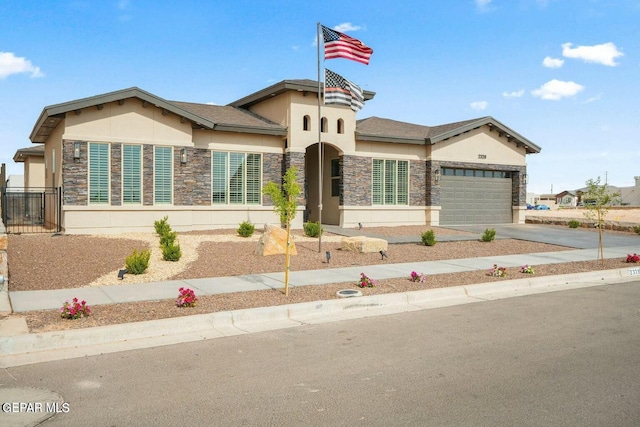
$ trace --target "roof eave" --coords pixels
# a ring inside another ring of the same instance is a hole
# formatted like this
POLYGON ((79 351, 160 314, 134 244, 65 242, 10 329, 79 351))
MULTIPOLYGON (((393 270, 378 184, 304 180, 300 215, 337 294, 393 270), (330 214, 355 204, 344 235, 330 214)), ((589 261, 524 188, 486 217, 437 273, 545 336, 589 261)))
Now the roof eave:
POLYGON ((540 152, 541 148, 526 138, 506 126, 497 120, 489 116, 477 120, 459 127, 427 139, 429 144, 434 144, 448 139, 466 132, 476 129, 485 125, 498 128, 498 131, 505 136, 511 141, 514 141, 518 144, 523 146, 528 154, 535 154, 540 152))
POLYGON ((384 136, 372 134, 365 134, 356 132, 356 141, 369 141, 374 142, 397 143, 405 144, 422 145, 426 145, 427 141, 423 138, 408 138, 388 136, 384 136))
POLYGON ((261 127, 251 126, 232 125, 226 124, 216 124, 213 128, 213 130, 220 131, 241 133, 260 134, 264 135, 285 136, 288 134, 286 129, 281 129, 261 127))

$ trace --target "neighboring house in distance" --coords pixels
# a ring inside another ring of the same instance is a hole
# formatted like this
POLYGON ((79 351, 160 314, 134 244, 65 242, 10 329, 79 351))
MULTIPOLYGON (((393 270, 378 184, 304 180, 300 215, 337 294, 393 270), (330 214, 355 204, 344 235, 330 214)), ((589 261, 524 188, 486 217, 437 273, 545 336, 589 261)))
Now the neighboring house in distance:
POLYGON ((536 199, 534 205, 539 205, 543 204, 548 206, 551 210, 557 207, 557 198, 555 194, 540 194, 536 199))
MULTIPOLYGON (((236 227, 243 221, 259 224, 279 222, 269 199, 260 192, 268 181, 280 182, 285 169, 297 166, 299 182, 304 191, 293 226, 301 229, 303 221, 317 221, 321 215, 323 223, 345 227, 370 226, 524 223, 526 186, 526 155, 541 152, 538 146, 490 116, 433 127, 374 117, 356 120, 356 112, 343 105, 323 105, 318 123, 318 82, 311 80, 285 80, 225 106, 169 101, 136 87, 45 107, 39 117, 30 136, 32 143, 44 144, 45 186, 63 188, 61 224, 67 233, 109 233, 153 230, 153 222, 167 215, 173 229, 181 231, 236 227)), ((376 93, 364 91, 365 101, 372 100, 376 93)))
POLYGON ((640 206, 640 176, 634 176, 635 185, 630 187, 619 187, 619 190, 621 197, 622 202, 620 203, 623 205, 636 206, 640 206))
POLYGON ((555 199, 557 205, 561 208, 565 208, 576 207, 578 202, 578 197, 577 193, 570 191, 564 191, 556 195, 555 199))
POLYGON ((40 188, 45 187, 45 168, 44 145, 42 144, 35 146, 18 149, 13 158, 14 162, 19 163, 23 163, 24 167, 24 183, 19 187, 40 188))

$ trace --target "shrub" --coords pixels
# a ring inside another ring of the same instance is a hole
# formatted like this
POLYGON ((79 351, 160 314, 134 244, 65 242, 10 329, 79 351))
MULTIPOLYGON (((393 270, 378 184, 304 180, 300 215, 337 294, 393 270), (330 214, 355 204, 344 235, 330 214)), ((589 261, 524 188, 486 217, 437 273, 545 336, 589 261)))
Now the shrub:
POLYGON ((495 229, 491 229, 487 228, 482 236, 482 241, 486 242, 490 242, 494 240, 496 235, 496 233, 495 229))
POLYGON ((198 299, 193 290, 186 288, 181 287, 179 290, 179 295, 176 301, 176 305, 179 307, 195 307, 198 299))
POLYGON ((177 237, 177 232, 173 231, 166 231, 164 234, 160 235, 160 246, 172 245, 174 244, 177 237))
POLYGON ((504 267, 500 267, 496 264, 494 264, 493 268, 488 271, 487 275, 495 277, 506 277, 507 273, 506 268, 504 267))
POLYGON ((527 265, 525 265, 521 267, 521 273, 530 274, 535 274, 533 266, 527 265))
POLYGON ((637 226, 633 226, 633 230, 635 233, 640 235, 640 225, 635 225, 637 226))
POLYGON ((423 283, 426 281, 426 277, 424 274, 420 273, 420 274, 414 271, 412 271, 410 275, 410 279, 412 282, 416 282, 423 283))
POLYGON ((180 245, 174 242, 170 242, 161 246, 163 258, 166 261, 173 261, 171 262, 179 261, 182 255, 180 245))
POLYGON ((76 319, 90 315, 90 306, 86 305, 86 301, 82 300, 80 303, 77 298, 73 298, 71 303, 68 299, 60 309, 60 314, 62 318, 67 319, 76 319))
POLYGON ((423 233, 422 232, 421 239, 422 243, 426 246, 434 246, 437 242, 435 235, 435 232, 432 230, 428 230, 423 233))
POLYGON ((307 222, 303 224, 304 230, 304 232, 306 236, 316 238, 314 237, 319 237, 323 230, 319 222, 307 222))
POLYGON ((248 221, 244 221, 239 225, 239 228, 237 229, 237 233, 242 237, 246 237, 244 238, 250 237, 252 236, 255 230, 255 226, 249 222, 248 221))
POLYGON ((127 257, 126 256, 125 265, 128 273, 137 275, 145 272, 148 267, 151 254, 151 250, 144 250, 140 252, 134 249, 132 254, 127 257))
POLYGON ((574 219, 575 220, 570 220, 568 223, 569 228, 578 228, 580 226, 580 222, 579 221, 574 219))
POLYGON ((171 231, 171 227, 168 223, 168 216, 166 216, 160 220, 154 222, 154 227, 157 234, 161 236, 171 231))

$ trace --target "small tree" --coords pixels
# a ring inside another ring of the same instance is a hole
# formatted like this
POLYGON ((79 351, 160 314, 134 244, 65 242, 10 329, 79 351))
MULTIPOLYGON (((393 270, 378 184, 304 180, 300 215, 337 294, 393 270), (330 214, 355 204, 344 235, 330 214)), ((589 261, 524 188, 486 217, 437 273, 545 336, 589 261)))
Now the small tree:
POLYGON ((583 194, 583 198, 585 207, 584 216, 588 219, 593 220, 598 229, 599 241, 599 259, 604 263, 603 240, 603 227, 606 216, 611 205, 616 203, 620 203, 620 194, 616 192, 611 193, 607 192, 606 184, 600 184, 600 176, 595 179, 590 179, 586 182, 587 190, 583 194))
POLYGON ((273 182, 267 183, 263 188, 262 193, 270 197, 274 205, 274 211, 279 214, 281 224, 285 224, 286 228, 285 269, 285 278, 284 293, 288 297, 288 291, 290 264, 290 243, 291 236, 290 229, 292 220, 295 218, 297 207, 297 198, 301 192, 300 186, 297 182, 297 167, 292 167, 288 169, 283 177, 283 182, 282 187, 273 182))

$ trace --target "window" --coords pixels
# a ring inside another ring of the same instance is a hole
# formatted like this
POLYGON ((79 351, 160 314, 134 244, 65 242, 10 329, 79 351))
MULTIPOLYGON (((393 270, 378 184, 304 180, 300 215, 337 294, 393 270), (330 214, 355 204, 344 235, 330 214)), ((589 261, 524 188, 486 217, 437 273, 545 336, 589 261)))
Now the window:
POLYGON ((123 203, 127 203, 132 204, 137 203, 141 203, 142 183, 141 160, 141 146, 137 145, 123 145, 123 152, 122 167, 123 203))
POLYGON ((321 132, 325 132, 324 133, 328 132, 328 121, 326 117, 322 117, 321 122, 321 132))
POLYGON ((249 153, 225 152, 220 152, 214 151, 212 154, 212 203, 217 204, 261 204, 261 154, 249 153))
POLYGON ((109 204, 109 144, 101 143, 89 143, 89 203, 94 204, 109 204))
POLYGON ((340 180, 339 159, 331 159, 331 197, 340 196, 340 186, 339 188, 340 180))
POLYGON ((373 159, 372 183, 373 187, 372 196, 372 203, 375 205, 408 205, 408 161, 404 161, 373 159))
POLYGON ((311 130, 310 123, 310 117, 309 115, 305 115, 303 118, 303 130, 305 131, 309 131, 311 130))
POLYGON ((172 204, 172 151, 173 151, 171 147, 155 147, 154 160, 154 204, 172 204))
POLYGON ((343 134, 344 132, 344 122, 342 119, 338 119, 337 122, 337 133, 339 134, 343 134))

